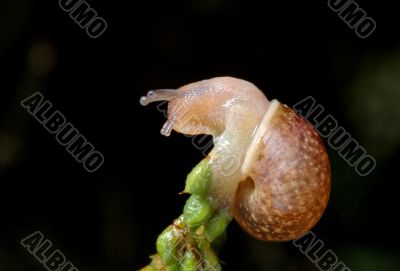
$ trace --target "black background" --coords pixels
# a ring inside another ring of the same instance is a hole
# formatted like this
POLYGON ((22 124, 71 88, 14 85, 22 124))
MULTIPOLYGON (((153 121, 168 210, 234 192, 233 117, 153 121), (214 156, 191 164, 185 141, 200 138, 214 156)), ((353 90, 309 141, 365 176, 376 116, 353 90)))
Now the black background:
MULTIPOLYGON (((165 119, 155 106, 141 107, 138 99, 150 89, 178 87, 188 83, 212 77, 226 75, 242 78, 255 83, 271 99, 277 99, 291 106, 311 94, 377 161, 377 167, 369 176, 361 177, 334 151, 328 147, 332 168, 332 190, 330 203, 323 217, 313 231, 352 270, 399 270, 398 229, 398 164, 396 160, 400 144, 400 52, 398 10, 394 5, 395 1, 356 1, 377 23, 377 30, 368 39, 360 39, 327 5, 326 1, 244 1, 240 0, 136 1, 87 1, 108 22, 108 30, 97 39, 92 39, 58 5, 58 1, 2 0, 0 7, 0 270, 46 270, 19 243, 22 238, 39 229, 80 270, 137 270, 148 262, 147 257, 154 253, 156 237, 181 211, 187 196, 178 194, 183 188, 186 175, 202 156, 187 137, 173 132, 169 138, 161 136, 159 131, 165 119), (20 100, 40 90, 106 158, 101 170, 90 174, 31 116, 19 104, 20 100)), ((228 229, 228 238, 221 255, 226 270, 319 270, 290 243, 270 243, 257 241, 245 234, 234 221, 228 229)))

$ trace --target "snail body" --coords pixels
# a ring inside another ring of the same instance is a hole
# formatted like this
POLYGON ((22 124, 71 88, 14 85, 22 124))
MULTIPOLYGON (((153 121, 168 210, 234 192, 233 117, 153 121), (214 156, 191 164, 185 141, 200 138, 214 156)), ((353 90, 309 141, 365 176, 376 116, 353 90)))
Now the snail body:
POLYGON ((149 91, 148 95, 141 98, 141 104, 146 105, 153 101, 168 100, 168 119, 161 130, 162 134, 168 136, 172 130, 189 135, 206 134, 213 136, 214 147, 209 155, 212 174, 212 180, 209 194, 218 208, 233 216, 242 228, 251 235, 259 240, 282 241, 295 239, 308 231, 317 223, 325 209, 329 198, 330 188, 330 168, 328 156, 321 140, 312 125, 289 108, 276 100, 269 101, 261 91, 252 83, 232 77, 219 77, 183 86, 175 90, 163 90, 149 91))

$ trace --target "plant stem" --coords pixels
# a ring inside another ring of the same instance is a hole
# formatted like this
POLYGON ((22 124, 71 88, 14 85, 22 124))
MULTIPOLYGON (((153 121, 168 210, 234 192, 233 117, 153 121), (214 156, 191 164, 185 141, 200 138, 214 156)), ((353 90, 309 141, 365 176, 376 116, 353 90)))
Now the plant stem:
POLYGON ((151 263, 139 271, 213 271, 222 270, 221 265, 217 254, 221 248, 226 238, 226 228, 231 220, 231 217, 220 211, 213 205, 212 199, 208 194, 212 178, 211 169, 208 158, 204 158, 187 176, 184 193, 192 194, 186 202, 183 210, 183 214, 179 217, 159 235, 156 244, 157 254, 151 256, 151 263))

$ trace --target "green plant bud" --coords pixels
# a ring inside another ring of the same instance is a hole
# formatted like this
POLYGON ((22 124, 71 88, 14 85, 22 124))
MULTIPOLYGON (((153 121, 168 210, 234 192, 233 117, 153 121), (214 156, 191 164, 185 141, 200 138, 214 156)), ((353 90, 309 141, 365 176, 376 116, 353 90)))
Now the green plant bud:
POLYGON ((215 240, 218 237, 223 234, 231 220, 231 218, 223 214, 218 213, 214 215, 214 217, 206 224, 206 228, 205 235, 208 241, 211 242, 215 240))
POLYGON ((196 271, 198 264, 197 260, 193 252, 189 250, 187 251, 186 251, 184 255, 183 260, 180 267, 180 271, 196 271))
POLYGON ((200 226, 205 223, 205 222, 211 218, 213 211, 211 204, 207 199, 207 198, 195 195, 192 195, 187 201, 184 207, 184 216, 185 222, 189 227, 200 226))
POLYGON ((171 265, 166 267, 166 271, 179 271, 180 269, 178 264, 173 264, 175 265, 171 265))
POLYGON ((212 173, 211 175, 211 169, 208 158, 205 158, 198 164, 193 169, 188 175, 186 180, 186 184, 184 192, 197 195, 203 195, 207 193, 211 182, 212 173))
POLYGON ((206 240, 203 240, 199 245, 200 250, 202 253, 202 264, 206 270, 214 271, 215 270, 221 270, 218 257, 215 253, 213 249, 210 245, 206 240))
POLYGON ((177 228, 173 224, 164 230, 159 236, 156 243, 157 251, 161 258, 163 263, 167 266, 173 265, 178 263, 178 262, 181 257, 181 248, 183 244, 184 239, 182 232, 177 228))

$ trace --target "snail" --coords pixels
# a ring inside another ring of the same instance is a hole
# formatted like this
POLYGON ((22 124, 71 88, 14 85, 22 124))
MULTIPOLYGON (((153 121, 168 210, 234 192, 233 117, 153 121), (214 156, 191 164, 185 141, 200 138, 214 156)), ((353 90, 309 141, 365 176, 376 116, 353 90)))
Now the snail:
POLYGON ((209 154, 212 176, 212 180, 209 193, 215 204, 220 210, 224 210, 232 216, 244 230, 256 239, 274 241, 286 241, 295 239, 309 231, 320 219, 327 205, 330 192, 330 163, 323 143, 312 125, 290 108, 276 100, 269 101, 261 90, 252 83, 232 77, 218 77, 185 85, 177 89, 163 89, 151 91, 139 100, 143 106, 155 101, 168 101, 168 119, 161 130, 162 135, 169 136, 172 130, 189 135, 207 134, 213 137, 214 147, 209 154))

